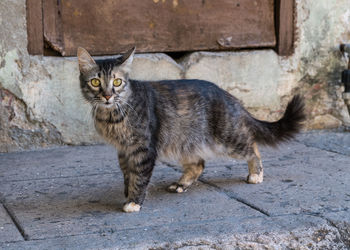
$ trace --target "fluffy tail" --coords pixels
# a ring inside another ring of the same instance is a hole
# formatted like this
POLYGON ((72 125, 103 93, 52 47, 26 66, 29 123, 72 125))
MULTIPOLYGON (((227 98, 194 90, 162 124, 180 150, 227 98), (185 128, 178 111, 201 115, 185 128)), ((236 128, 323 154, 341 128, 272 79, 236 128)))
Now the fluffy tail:
POLYGON ((289 103, 283 116, 281 119, 275 122, 271 122, 261 121, 253 118, 253 129, 255 140, 260 144, 271 146, 275 146, 279 143, 287 141, 291 139, 299 132, 302 127, 302 123, 305 119, 304 108, 304 101, 299 95, 295 95, 289 103))

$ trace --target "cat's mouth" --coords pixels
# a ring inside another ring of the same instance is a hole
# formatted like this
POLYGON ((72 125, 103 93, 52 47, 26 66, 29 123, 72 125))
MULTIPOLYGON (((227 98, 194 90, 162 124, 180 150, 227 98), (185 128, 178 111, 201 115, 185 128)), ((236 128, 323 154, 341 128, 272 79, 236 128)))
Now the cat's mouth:
POLYGON ((114 103, 106 101, 104 102, 99 103, 100 106, 104 108, 110 108, 114 107, 114 103))
POLYGON ((105 101, 104 106, 108 107, 112 107, 113 105, 113 103, 106 102, 105 101))
POLYGON ((102 97, 101 100, 102 105, 109 106, 113 105, 114 102, 113 102, 112 98, 108 100, 109 99, 106 100, 105 98, 104 101, 102 97))

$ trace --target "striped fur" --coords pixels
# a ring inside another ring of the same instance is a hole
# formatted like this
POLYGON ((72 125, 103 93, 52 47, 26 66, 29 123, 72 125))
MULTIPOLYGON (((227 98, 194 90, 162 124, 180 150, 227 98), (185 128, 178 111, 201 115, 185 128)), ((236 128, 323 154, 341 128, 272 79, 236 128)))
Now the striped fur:
POLYGON ((124 211, 129 212, 138 211, 144 200, 147 186, 150 180, 156 159, 170 159, 180 162, 184 167, 184 173, 178 183, 170 185, 169 190, 173 192, 183 192, 197 179, 204 169, 204 161, 210 157, 225 156, 247 160, 249 169, 248 183, 260 183, 263 179, 263 169, 257 143, 274 146, 280 142, 291 139, 299 130, 304 119, 303 109, 304 105, 301 97, 296 97, 288 104, 287 111, 282 119, 276 122, 266 122, 255 119, 245 110, 237 99, 214 84, 206 81, 198 80, 139 81, 131 80, 128 76, 135 49, 128 51, 121 59, 113 60, 94 61, 85 49, 79 48, 78 53, 80 72, 81 89, 84 96, 92 105, 93 115, 97 132, 109 143, 115 146, 118 152, 119 162, 124 175, 125 193, 127 200, 124 211), (112 81, 116 78, 120 78, 124 81, 120 87, 113 87, 112 81), (100 80, 101 86, 97 88, 91 86, 91 81, 94 77, 100 80), (106 97, 112 96, 107 101, 106 97))

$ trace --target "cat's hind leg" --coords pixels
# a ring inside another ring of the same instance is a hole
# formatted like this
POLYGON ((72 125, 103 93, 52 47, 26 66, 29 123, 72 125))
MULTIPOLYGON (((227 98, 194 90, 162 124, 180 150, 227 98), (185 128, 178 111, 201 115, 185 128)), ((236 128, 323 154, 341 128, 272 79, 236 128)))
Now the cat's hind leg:
POLYGON ((204 169, 204 161, 203 159, 199 159, 195 161, 185 161, 182 163, 184 171, 182 176, 178 182, 171 184, 168 188, 168 192, 180 193, 184 192, 191 184, 197 180, 203 171, 204 169))
POLYGON ((263 181, 263 168, 261 160, 260 152, 259 151, 256 143, 253 143, 251 153, 246 156, 246 157, 248 164, 249 175, 247 177, 247 182, 251 184, 255 184, 262 183, 263 181))

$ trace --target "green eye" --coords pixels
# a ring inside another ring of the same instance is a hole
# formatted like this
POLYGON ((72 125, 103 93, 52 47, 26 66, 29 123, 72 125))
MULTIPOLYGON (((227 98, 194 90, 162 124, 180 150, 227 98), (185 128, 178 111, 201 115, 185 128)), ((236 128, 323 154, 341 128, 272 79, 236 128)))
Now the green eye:
POLYGON ((94 79, 91 80, 91 85, 94 87, 99 87, 101 83, 99 79, 94 78, 94 79))
POLYGON ((120 86, 122 83, 122 79, 118 78, 113 81, 113 85, 116 87, 120 86))

